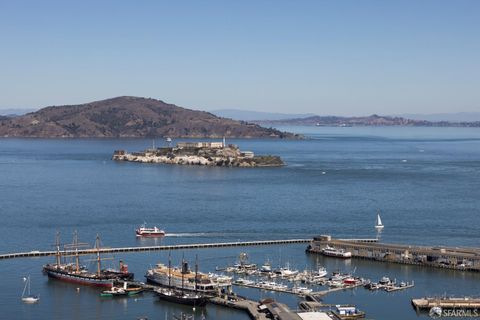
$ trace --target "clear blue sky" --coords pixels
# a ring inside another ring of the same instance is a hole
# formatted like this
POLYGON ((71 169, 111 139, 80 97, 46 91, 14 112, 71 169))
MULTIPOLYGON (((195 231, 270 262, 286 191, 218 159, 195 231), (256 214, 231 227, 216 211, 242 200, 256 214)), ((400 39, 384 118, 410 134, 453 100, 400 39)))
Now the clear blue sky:
POLYGON ((122 95, 153 97, 190 108, 207 110, 233 108, 263 111, 349 115, 480 111, 480 1, 451 0, 397 1, 278 1, 199 1, 5 1, 0 1, 0 108, 27 107, 82 103, 122 95))

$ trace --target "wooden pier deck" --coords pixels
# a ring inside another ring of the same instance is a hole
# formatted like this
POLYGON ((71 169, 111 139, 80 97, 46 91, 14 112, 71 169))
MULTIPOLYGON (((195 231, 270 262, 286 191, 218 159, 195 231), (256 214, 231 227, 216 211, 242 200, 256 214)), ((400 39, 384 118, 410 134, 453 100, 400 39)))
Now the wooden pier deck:
POLYGON ((418 310, 425 309, 429 309, 433 307, 439 307, 449 309, 480 309, 480 298, 470 298, 464 297, 462 298, 428 298, 412 299, 412 305, 418 310))
MULTIPOLYGON (((99 253, 120 253, 139 252, 162 251, 177 250, 202 249, 228 247, 253 246, 275 245, 288 244, 298 244, 311 242, 311 239, 284 239, 282 240, 273 240, 251 241, 224 242, 216 243, 181 244, 173 245, 149 246, 128 247, 110 248, 100 248, 99 253)), ((47 251, 43 251, 33 250, 26 252, 12 253, 0 254, 0 260, 17 258, 38 257, 52 256, 56 254, 55 250, 47 251)), ((88 255, 97 253, 97 249, 83 249, 78 251, 78 255, 88 255)), ((63 254, 75 254, 75 250, 62 251, 63 254)))
POLYGON ((452 269, 466 271, 480 271, 480 248, 469 248, 434 246, 422 246, 398 244, 389 244, 379 243, 375 241, 367 241, 359 239, 332 239, 329 235, 314 237, 306 252, 315 253, 321 253, 322 249, 328 246, 351 252, 352 258, 365 259, 376 261, 423 266, 452 269))
POLYGON ((210 299, 209 302, 213 304, 236 309, 243 310, 247 312, 251 319, 262 320, 266 320, 268 319, 266 314, 259 311, 258 309, 259 303, 257 302, 245 299, 245 300, 232 301, 223 299, 223 298, 216 297, 210 299))

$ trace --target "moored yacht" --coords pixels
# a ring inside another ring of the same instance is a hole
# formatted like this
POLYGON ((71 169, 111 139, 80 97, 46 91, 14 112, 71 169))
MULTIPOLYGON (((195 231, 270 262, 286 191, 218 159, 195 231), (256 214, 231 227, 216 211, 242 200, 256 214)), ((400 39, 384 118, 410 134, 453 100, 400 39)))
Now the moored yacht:
POLYGON ((352 254, 350 253, 352 252, 346 251, 343 249, 338 249, 327 245, 326 247, 321 250, 321 253, 326 256, 330 256, 334 257, 347 259, 351 258, 352 254))

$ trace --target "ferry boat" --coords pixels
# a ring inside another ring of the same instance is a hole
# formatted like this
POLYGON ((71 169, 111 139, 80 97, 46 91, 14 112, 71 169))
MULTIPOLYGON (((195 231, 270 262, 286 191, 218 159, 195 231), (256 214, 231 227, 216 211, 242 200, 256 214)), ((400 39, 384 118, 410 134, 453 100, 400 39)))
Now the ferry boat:
POLYGON ((339 249, 331 247, 327 245, 326 247, 321 250, 321 253, 326 256, 330 256, 334 257, 347 259, 351 258, 352 254, 350 253, 352 252, 346 251, 343 249, 339 249))
POLYGON ((147 227, 146 228, 146 223, 145 223, 139 227, 135 230, 137 238, 138 237, 161 237, 165 236, 165 231, 158 228, 159 227, 154 226, 153 228, 147 227))
POLYGON ((120 260, 120 270, 106 269, 108 270, 102 270, 100 261, 105 260, 100 257, 100 239, 97 234, 95 249, 96 255, 97 268, 96 272, 90 272, 84 267, 80 265, 79 259, 78 248, 87 244, 78 243, 77 234, 74 234, 74 244, 64 246, 66 251, 60 252, 60 244, 59 235, 57 232, 56 245, 56 262, 52 264, 47 264, 43 266, 43 271, 48 277, 68 282, 77 283, 82 285, 86 285, 111 288, 115 280, 132 280, 134 275, 128 271, 128 266, 123 264, 120 260), (62 263, 61 261, 63 257, 68 257, 73 255, 75 259, 75 263, 62 263))
POLYGON ((147 270, 145 277, 148 282, 169 288, 182 289, 186 291, 196 291, 206 293, 213 293, 217 291, 219 287, 225 287, 231 285, 231 280, 222 279, 222 282, 216 281, 208 276, 209 275, 197 271, 193 272, 190 270, 187 262, 183 260, 181 267, 172 267, 169 259, 169 266, 159 263, 154 268, 147 270))

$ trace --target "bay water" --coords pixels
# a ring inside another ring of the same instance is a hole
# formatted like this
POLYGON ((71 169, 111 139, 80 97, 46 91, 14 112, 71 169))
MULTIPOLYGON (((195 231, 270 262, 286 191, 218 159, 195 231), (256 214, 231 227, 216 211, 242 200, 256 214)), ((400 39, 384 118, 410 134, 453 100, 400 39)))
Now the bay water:
MULTIPOLYGON (((324 233, 340 238, 373 238, 377 236, 374 227, 377 211, 381 214, 385 228, 380 241, 391 243, 480 247, 480 130, 473 128, 451 128, 357 127, 347 128, 311 127, 286 127, 282 129, 304 134, 304 140, 240 139, 226 141, 258 154, 281 155, 287 166, 276 168, 230 168, 113 162, 110 157, 115 149, 138 151, 152 146, 151 139, 0 139, 0 253, 40 250, 52 250, 56 231, 60 232, 63 242, 71 242, 73 232, 77 229, 81 241, 93 243, 98 233, 105 246, 116 247, 167 244, 307 238, 324 233), (136 239, 134 229, 144 222, 166 229, 167 237, 160 239, 136 239)), ((400 280, 415 281, 415 288, 395 293, 369 292, 362 288, 333 293, 325 297, 325 303, 353 303, 366 312, 369 319, 405 319, 428 318, 428 314, 416 314, 409 299, 429 295, 479 295, 480 274, 355 260, 347 261, 305 254, 305 244, 251 247, 172 251, 173 261, 179 262, 184 255, 192 264, 197 254, 201 271, 208 272, 236 262, 241 252, 246 252, 251 262, 261 264, 268 259, 275 267, 289 265, 297 269, 314 268, 318 262, 331 272, 337 270, 352 272, 359 276, 376 280, 385 275, 400 280)), ((100 299, 98 289, 82 287, 49 279, 41 273, 42 265, 54 258, 0 260, 0 269, 3 275, 0 293, 0 317, 14 319, 136 319, 143 316, 153 319, 171 319, 173 314, 192 312, 191 308, 158 301, 152 294, 145 294, 134 299, 100 299), (41 295, 40 304, 22 305, 23 276, 31 275, 32 292, 41 295)), ((123 259, 141 282, 146 270, 156 263, 167 262, 168 252, 116 254, 115 259, 123 259)), ((238 293, 253 299, 272 297, 296 310, 299 299, 289 294, 271 293, 254 289, 234 288, 238 293)), ((197 318, 202 311, 207 319, 249 319, 243 312, 212 306, 196 310, 197 318)), ((155 144, 165 144, 160 138, 155 144)))

